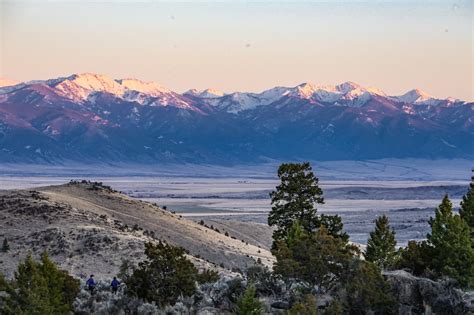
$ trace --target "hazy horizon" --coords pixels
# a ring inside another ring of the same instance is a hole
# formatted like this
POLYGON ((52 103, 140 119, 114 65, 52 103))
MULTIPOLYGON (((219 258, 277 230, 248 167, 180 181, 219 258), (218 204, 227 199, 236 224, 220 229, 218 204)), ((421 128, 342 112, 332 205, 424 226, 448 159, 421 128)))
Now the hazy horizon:
POLYGON ((472 3, 468 1, 447 2, 443 1, 388 1, 340 2, 299 1, 290 3, 278 1, 249 2, 235 1, 177 3, 158 1, 104 1, 17 1, 1 0, 0 76, 21 81, 59 77, 77 73, 90 72, 104 74, 113 78, 133 77, 146 81, 154 81, 180 93, 192 88, 202 89, 213 88, 228 93, 236 91, 257 92, 276 86, 295 86, 304 82, 326 85, 333 85, 348 81, 379 88, 390 95, 399 95, 417 87, 431 95, 441 98, 452 97, 470 101, 474 99, 472 88, 473 61, 472 56, 472 3))

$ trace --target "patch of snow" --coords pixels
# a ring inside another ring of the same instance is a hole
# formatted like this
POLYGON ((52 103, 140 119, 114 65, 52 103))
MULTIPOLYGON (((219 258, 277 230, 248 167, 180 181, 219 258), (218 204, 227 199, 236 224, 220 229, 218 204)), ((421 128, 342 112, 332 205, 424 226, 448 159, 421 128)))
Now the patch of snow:
POLYGON ((402 109, 405 113, 410 114, 410 115, 415 114, 415 110, 414 112, 412 105, 404 105, 402 108, 402 109))
POLYGON ((346 94, 356 89, 361 89, 361 86, 353 82, 349 81, 338 85, 335 87, 338 91, 344 94, 346 94))
POLYGON ((128 90, 137 91, 145 94, 149 96, 157 97, 163 94, 166 94, 172 91, 154 82, 146 82, 136 79, 121 79, 115 81, 120 84, 124 89, 128 90))
POLYGON ((391 99, 400 102, 404 103, 424 105, 438 105, 444 100, 434 98, 425 92, 419 89, 413 89, 400 96, 393 96, 389 98, 391 99))
POLYGON ((442 142, 449 147, 454 148, 456 148, 456 146, 450 143, 443 139, 441 139, 442 142))
MULTIPOLYGON (((208 104, 222 108, 231 113, 236 113, 246 110, 253 109, 259 106, 268 105, 278 101, 285 97, 291 97, 326 103, 340 103, 344 105, 357 106, 361 106, 368 102, 373 95, 387 96, 384 92, 379 89, 371 87, 365 88, 353 82, 346 82, 335 86, 329 86, 317 85, 313 83, 303 83, 295 87, 277 87, 258 93, 246 93, 236 92, 223 97, 216 97, 211 100, 208 99, 208 104)), ((199 93, 195 90, 186 92, 199 97, 199 93)))
POLYGON ((117 82, 103 75, 88 73, 83 74, 76 74, 66 78, 58 82, 54 81, 49 81, 51 86, 60 92, 64 96, 76 101, 85 101, 92 92, 106 92, 119 97, 123 95, 125 89, 117 82))
POLYGON ((216 98, 221 97, 225 95, 226 94, 221 91, 215 89, 210 88, 200 91, 196 89, 193 89, 189 90, 183 94, 189 94, 197 97, 204 98, 216 98))

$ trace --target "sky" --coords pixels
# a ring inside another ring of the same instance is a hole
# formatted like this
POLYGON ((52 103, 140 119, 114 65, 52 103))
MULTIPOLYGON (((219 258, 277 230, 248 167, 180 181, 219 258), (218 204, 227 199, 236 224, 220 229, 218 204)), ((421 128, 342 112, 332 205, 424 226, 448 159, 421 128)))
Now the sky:
POLYGON ((178 92, 194 88, 200 89, 213 88, 226 92, 241 91, 259 91, 276 86, 294 86, 303 82, 328 85, 351 81, 367 86, 377 87, 392 95, 401 94, 413 88, 419 88, 436 97, 452 97, 473 101, 473 1, 406 1, 402 0, 332 1, 197 1, 92 1, 0 0, 0 76, 18 80, 45 79, 86 72, 101 73, 117 79, 134 77, 147 81, 155 81, 178 92))

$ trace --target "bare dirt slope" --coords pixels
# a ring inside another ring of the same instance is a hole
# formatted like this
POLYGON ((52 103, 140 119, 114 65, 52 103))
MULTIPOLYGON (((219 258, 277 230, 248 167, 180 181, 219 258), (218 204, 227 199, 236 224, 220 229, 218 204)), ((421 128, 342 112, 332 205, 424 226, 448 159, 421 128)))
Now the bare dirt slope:
POLYGON ((270 250, 272 243, 272 238, 273 228, 269 227, 267 224, 246 222, 228 219, 204 219, 204 223, 208 226, 212 226, 218 229, 223 233, 227 232, 231 237, 235 237, 248 243, 259 246, 265 249, 270 250))
POLYGON ((6 253, 0 252, 0 271, 10 276, 19 260, 24 258, 28 252, 38 255, 45 250, 64 268, 76 275, 83 277, 91 273, 106 277, 117 272, 122 259, 139 260, 143 258, 143 243, 152 240, 164 240, 171 244, 180 246, 188 250, 194 262, 199 266, 214 267, 223 266, 227 269, 237 268, 243 269, 254 264, 258 261, 266 265, 271 265, 274 259, 262 242, 255 242, 257 237, 253 236, 244 238, 242 234, 234 235, 239 229, 232 229, 227 221, 229 237, 222 231, 217 231, 164 210, 153 204, 133 199, 107 187, 87 182, 76 183, 38 188, 34 190, 17 190, 0 192, 0 241, 7 237, 12 249, 6 253))

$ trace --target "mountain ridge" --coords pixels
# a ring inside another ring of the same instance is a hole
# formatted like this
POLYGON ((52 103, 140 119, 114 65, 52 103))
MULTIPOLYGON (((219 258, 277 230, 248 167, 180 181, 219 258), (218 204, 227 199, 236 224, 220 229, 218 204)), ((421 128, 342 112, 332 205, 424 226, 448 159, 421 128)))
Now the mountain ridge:
MULTIPOLYGON (((285 87, 279 86, 267 89, 260 92, 240 92, 226 93, 210 88, 199 91, 195 89, 191 89, 183 93, 177 93, 167 88, 152 81, 146 82, 135 78, 113 79, 105 75, 93 73, 81 73, 59 78, 44 80, 37 80, 21 82, 4 78, 0 78, 0 93, 4 93, 5 88, 11 89, 16 86, 22 87, 31 84, 45 84, 57 88, 67 96, 72 83, 73 84, 85 90, 97 92, 106 92, 120 97, 126 90, 138 92, 151 96, 158 96, 165 93, 174 93, 180 95, 190 95, 203 98, 216 98, 223 97, 227 95, 259 95, 277 93, 274 97, 289 95, 307 98, 315 97, 320 101, 333 102, 337 100, 337 95, 352 98, 356 98, 365 93, 372 95, 385 96, 400 102, 422 104, 428 102, 433 105, 442 101, 457 102, 464 102, 451 97, 445 98, 436 98, 418 88, 414 88, 401 95, 389 95, 377 88, 373 87, 364 87, 352 81, 347 81, 333 86, 329 85, 321 85, 310 82, 305 82, 293 87, 285 87)), ((80 93, 84 91, 74 91, 80 95, 69 95, 71 99, 75 100, 83 98, 87 96, 80 93)))
POLYGON ((259 93, 237 92, 226 94, 210 89, 202 91, 193 90, 180 94, 155 83, 131 79, 114 79, 101 75, 88 73, 40 81, 33 81, 0 88, 0 162, 38 162, 55 163, 68 160, 111 161, 201 163, 219 164, 256 162, 290 159, 331 160, 394 158, 472 158, 474 154, 474 104, 454 99, 436 99, 416 89, 399 96, 389 96, 379 89, 363 87, 350 81, 334 86, 326 86, 304 83, 294 87, 275 87, 259 93))

